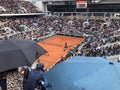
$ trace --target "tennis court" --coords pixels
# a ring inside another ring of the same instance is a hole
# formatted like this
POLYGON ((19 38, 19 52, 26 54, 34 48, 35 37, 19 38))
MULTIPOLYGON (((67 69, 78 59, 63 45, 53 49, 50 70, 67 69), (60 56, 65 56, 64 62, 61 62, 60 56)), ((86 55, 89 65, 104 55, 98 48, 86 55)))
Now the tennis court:
POLYGON ((66 55, 69 50, 74 47, 80 43, 85 39, 83 38, 68 36, 60 35, 56 35, 40 42, 37 43, 44 48, 48 53, 45 54, 39 57, 40 62, 44 64, 44 69, 49 69, 53 66, 58 62, 59 62, 62 57, 66 55))

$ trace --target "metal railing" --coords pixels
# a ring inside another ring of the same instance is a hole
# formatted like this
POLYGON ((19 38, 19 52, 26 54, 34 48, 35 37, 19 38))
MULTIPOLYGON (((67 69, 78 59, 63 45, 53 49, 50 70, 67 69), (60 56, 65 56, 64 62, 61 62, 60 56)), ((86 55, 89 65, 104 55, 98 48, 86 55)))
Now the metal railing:
POLYGON ((53 12, 52 15, 61 16, 69 15, 70 16, 88 16, 86 17, 93 16, 97 16, 110 17, 118 17, 116 15, 119 14, 118 16, 119 19, 120 17, 120 13, 110 12, 53 12))

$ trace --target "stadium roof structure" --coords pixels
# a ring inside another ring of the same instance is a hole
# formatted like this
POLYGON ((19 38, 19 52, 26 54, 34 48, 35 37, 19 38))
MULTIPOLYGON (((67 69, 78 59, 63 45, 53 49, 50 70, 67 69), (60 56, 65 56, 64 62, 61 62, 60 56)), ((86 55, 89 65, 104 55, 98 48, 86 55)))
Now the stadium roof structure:
POLYGON ((46 13, 25 13, 21 14, 0 14, 0 17, 9 16, 31 16, 40 15, 44 15, 46 13))
POLYGON ((56 1, 77 1, 75 0, 41 0, 44 2, 56 1))

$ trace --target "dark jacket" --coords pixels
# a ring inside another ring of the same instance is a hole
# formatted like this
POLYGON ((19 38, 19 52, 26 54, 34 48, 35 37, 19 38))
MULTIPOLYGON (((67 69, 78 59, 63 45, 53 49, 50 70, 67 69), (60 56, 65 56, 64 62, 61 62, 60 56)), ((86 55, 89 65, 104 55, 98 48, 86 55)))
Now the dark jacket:
POLYGON ((43 65, 42 64, 38 64, 36 68, 36 69, 30 71, 28 76, 27 83, 28 87, 27 85, 26 87, 30 88, 25 90, 34 90, 34 88, 36 88, 39 84, 40 79, 41 80, 44 81, 44 76, 45 72, 43 70, 43 65))

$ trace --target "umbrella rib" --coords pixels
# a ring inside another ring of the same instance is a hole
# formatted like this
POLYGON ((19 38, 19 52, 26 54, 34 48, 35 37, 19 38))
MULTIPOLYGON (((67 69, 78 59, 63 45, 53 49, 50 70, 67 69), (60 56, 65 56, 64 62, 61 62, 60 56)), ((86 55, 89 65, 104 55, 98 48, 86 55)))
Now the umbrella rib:
POLYGON ((10 43, 20 49, 20 50, 26 58, 26 62, 27 61, 30 66, 32 64, 29 62, 27 57, 21 49, 21 48, 17 46, 13 43, 9 41, 10 43))
POLYGON ((30 66, 32 64, 29 62, 27 57, 23 51, 20 49, 22 53, 23 52, 23 55, 26 57, 26 60, 30 66))

